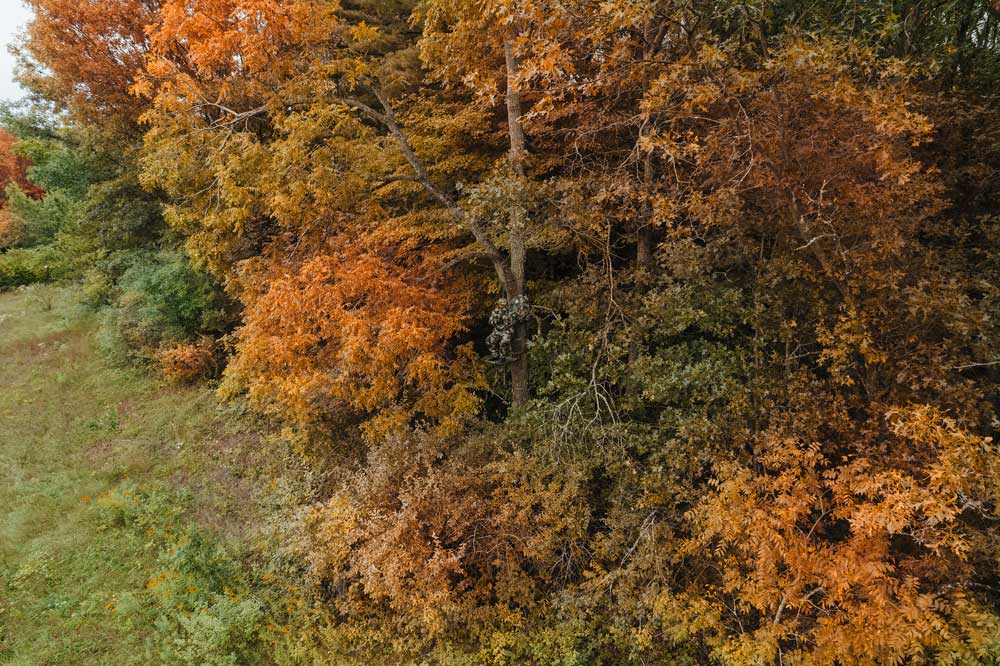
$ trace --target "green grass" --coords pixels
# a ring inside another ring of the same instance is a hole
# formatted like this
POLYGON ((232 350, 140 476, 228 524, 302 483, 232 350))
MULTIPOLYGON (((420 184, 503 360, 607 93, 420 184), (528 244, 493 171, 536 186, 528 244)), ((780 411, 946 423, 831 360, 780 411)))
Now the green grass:
POLYGON ((95 318, 76 303, 71 289, 40 286, 0 295, 0 664, 12 666, 156 664, 155 600, 150 598, 148 582, 163 565, 164 540, 144 525, 110 520, 97 499, 122 488, 154 488, 162 521, 181 520, 191 525, 167 526, 178 532, 197 528, 221 543, 243 544, 265 501, 263 487, 271 487, 284 464, 235 406, 219 405, 210 387, 176 388, 136 369, 113 367, 94 350, 95 318), (122 618, 124 606, 140 606, 127 620, 122 618))

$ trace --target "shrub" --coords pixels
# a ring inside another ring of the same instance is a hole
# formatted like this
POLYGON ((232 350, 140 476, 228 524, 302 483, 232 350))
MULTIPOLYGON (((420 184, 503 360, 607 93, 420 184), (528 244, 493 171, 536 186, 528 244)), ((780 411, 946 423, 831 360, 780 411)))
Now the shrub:
POLYGON ((218 370, 214 341, 210 338, 204 337, 197 341, 178 344, 161 349, 157 354, 160 369, 165 378, 172 382, 179 383, 189 383, 208 378, 218 370))
POLYGON ((0 209, 0 249, 10 248, 16 246, 20 241, 23 234, 23 230, 19 222, 6 207, 0 209))
POLYGON ((137 259, 121 278, 120 285, 123 292, 122 300, 125 307, 134 309, 137 317, 161 330, 162 340, 184 340, 203 332, 218 330, 223 319, 221 293, 210 277, 193 269, 183 254, 176 251, 163 251, 154 255, 138 254, 137 259))
POLYGON ((177 525, 185 520, 191 498, 159 487, 148 488, 127 481, 94 499, 91 508, 97 521, 106 528, 126 529, 145 534, 159 551, 143 590, 116 600, 114 606, 115 616, 131 630, 147 632, 149 637, 145 663, 158 663, 167 666, 251 666, 264 662, 266 653, 261 643, 266 617, 264 600, 245 591, 251 582, 243 572, 244 565, 239 556, 229 551, 208 533, 194 527, 178 530, 177 525))
POLYGON ((116 267, 109 267, 113 274, 118 267, 120 272, 113 306, 107 310, 99 340, 104 350, 112 356, 129 362, 146 361, 159 361, 178 370, 183 375, 182 365, 196 372, 199 357, 203 363, 208 361, 208 353, 195 350, 196 344, 182 350, 179 346, 202 337, 211 337, 225 330, 229 317, 226 300, 221 290, 210 277, 193 269, 184 255, 176 251, 162 251, 157 253, 137 252, 115 259, 116 267), (159 358, 159 350, 167 350, 165 357, 159 358))
POLYGON ((112 275, 106 270, 100 268, 93 267, 84 271, 81 284, 81 298, 84 304, 93 309, 97 309, 111 305, 116 297, 116 289, 112 275))
POLYGON ((8 187, 6 191, 9 213, 17 222, 21 229, 17 244, 23 247, 31 247, 51 243, 60 231, 74 224, 77 217, 78 202, 62 191, 53 191, 41 199, 36 199, 13 187, 8 187))
POLYGON ((56 246, 46 245, 34 248, 10 250, 0 255, 0 289, 6 289, 40 282, 44 282, 65 277, 68 271, 63 255, 56 246))

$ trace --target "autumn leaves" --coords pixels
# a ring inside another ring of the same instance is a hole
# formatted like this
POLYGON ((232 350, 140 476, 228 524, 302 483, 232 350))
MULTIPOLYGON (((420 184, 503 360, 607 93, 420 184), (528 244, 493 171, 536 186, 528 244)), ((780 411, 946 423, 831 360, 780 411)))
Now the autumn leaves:
MULTIPOLYGON (((932 98, 936 63, 965 16, 909 8, 910 42, 901 42, 889 7, 788 9, 761 3, 552 2, 176 0, 73 5, 35 0, 39 12, 28 45, 42 64, 73 50, 81 64, 51 67, 37 85, 91 124, 95 110, 115 121, 102 129, 142 152, 137 165, 193 260, 219 278, 242 308, 222 386, 290 425, 333 480, 310 514, 311 564, 339 621, 329 628, 330 645, 361 635, 375 645, 392 635, 397 653, 482 663, 563 663, 573 653, 586 663, 867 664, 969 661, 996 646, 997 462, 991 435, 998 384, 992 357, 1000 306, 995 193, 999 146, 996 115, 972 95, 932 98), (63 35, 94 33, 87 49, 63 35)), ((967 62, 991 62, 998 45, 985 36, 967 62)), ((997 19, 990 8, 973 3, 984 26, 997 19)), ((969 88, 992 85, 966 69, 969 88)))

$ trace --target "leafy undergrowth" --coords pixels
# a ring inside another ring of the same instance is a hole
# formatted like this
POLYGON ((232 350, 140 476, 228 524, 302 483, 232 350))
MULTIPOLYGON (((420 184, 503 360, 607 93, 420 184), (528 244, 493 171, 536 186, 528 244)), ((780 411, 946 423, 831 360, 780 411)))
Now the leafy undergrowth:
POLYGON ((295 567, 293 558, 282 558, 282 531, 295 523, 309 476, 279 442, 264 441, 263 430, 236 406, 218 404, 211 386, 169 387, 142 372, 112 366, 94 350, 94 322, 68 289, 36 287, 0 296, 0 511, 0 664, 15 666, 94 664, 194 664, 214 666, 268 663, 263 643, 282 626, 272 609, 288 606, 288 590, 270 583, 275 573, 295 567))

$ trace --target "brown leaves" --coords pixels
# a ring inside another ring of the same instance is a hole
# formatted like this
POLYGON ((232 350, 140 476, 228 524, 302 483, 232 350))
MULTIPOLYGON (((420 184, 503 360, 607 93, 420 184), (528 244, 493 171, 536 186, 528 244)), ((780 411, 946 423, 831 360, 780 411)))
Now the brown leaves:
POLYGON ((464 619, 462 614, 483 614, 491 607, 531 607, 550 585, 559 585, 579 571, 583 553, 579 551, 587 526, 587 511, 582 501, 583 479, 566 469, 556 473, 521 455, 496 451, 496 442, 466 433, 463 441, 447 440, 417 432, 396 434, 372 448, 364 471, 355 475, 342 491, 316 510, 314 527, 317 546, 313 556, 320 573, 339 583, 356 584, 356 593, 384 602, 436 632, 464 619))
POLYGON ((168 381, 176 383, 189 383, 209 378, 219 370, 218 353, 214 341, 209 338, 204 338, 195 342, 184 343, 164 348, 157 353, 156 358, 162 374, 168 381))

